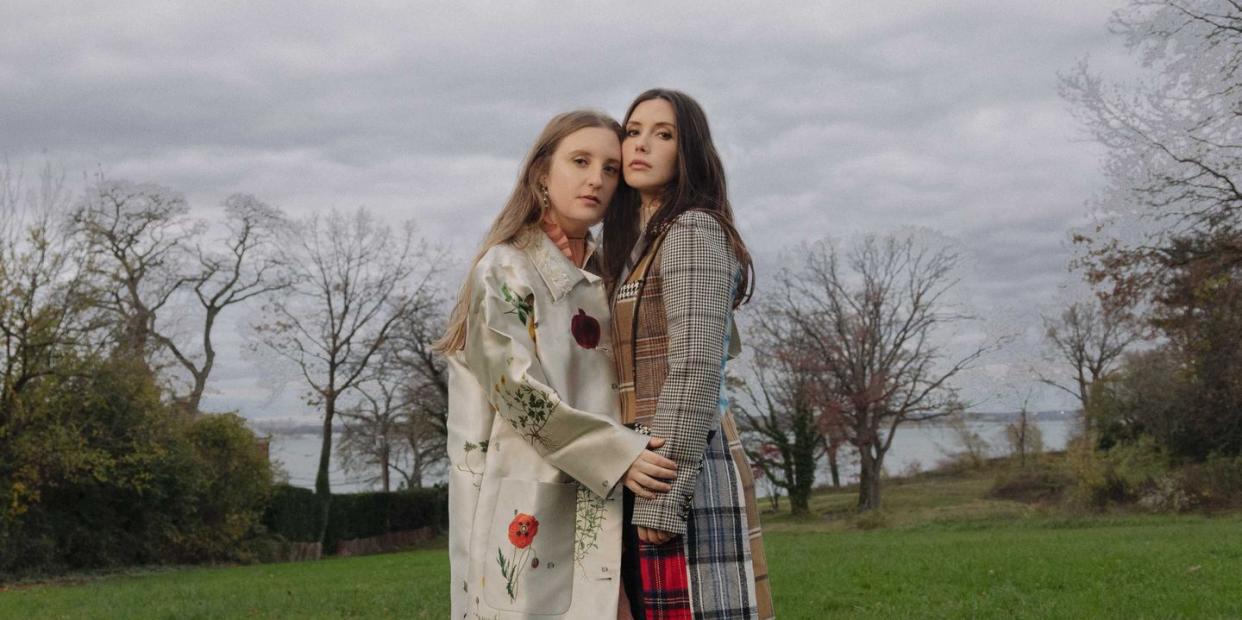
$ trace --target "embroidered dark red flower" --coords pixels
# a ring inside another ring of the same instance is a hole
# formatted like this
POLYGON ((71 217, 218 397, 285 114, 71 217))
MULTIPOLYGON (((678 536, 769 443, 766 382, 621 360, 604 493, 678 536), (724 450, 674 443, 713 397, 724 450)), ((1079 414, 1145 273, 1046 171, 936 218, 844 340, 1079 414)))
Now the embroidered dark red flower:
POLYGON ((599 343, 601 332, 601 328, 598 320, 586 313, 583 309, 579 308, 579 313, 571 319, 571 331, 578 345, 587 349, 593 349, 597 347, 599 343))
POLYGON ((508 529, 508 534, 510 542, 518 549, 523 549, 529 546, 537 533, 539 523, 533 515, 520 513, 515 516, 508 529))

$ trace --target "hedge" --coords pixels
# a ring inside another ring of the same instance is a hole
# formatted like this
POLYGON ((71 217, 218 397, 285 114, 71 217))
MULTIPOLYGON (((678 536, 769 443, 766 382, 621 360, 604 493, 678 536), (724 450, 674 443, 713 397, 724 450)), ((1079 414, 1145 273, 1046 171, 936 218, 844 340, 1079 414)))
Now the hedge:
MULTIPOLYGON (((329 522, 324 544, 325 553, 334 553, 338 541, 431 527, 438 531, 446 531, 448 522, 448 498, 445 486, 394 492, 370 492, 332 495, 329 514, 329 522)), ((312 490, 286 485, 279 485, 274 488, 270 505, 263 521, 269 532, 292 542, 313 542, 317 540, 319 505, 312 490)))

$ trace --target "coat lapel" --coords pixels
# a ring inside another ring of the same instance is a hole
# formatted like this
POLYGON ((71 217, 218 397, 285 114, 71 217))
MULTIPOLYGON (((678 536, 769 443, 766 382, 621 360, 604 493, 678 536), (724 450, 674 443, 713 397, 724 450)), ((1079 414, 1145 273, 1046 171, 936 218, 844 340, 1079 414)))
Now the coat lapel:
MULTIPOLYGON (((580 282, 584 280, 592 282, 599 281, 598 277, 575 266, 560 250, 547 234, 537 228, 530 228, 524 234, 521 245, 550 291, 553 301, 558 301, 566 295, 580 282)), ((589 261, 595 250, 595 243, 588 232, 586 257, 589 261)))

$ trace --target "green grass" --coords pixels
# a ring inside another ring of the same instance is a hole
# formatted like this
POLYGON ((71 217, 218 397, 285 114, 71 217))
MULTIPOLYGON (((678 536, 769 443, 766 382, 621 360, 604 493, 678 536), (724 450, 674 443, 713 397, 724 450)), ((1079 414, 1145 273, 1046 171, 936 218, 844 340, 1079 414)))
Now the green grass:
POLYGON ((440 620, 449 616, 447 584, 448 555, 445 549, 427 549, 403 553, 347 558, 332 558, 314 562, 256 565, 225 568, 200 568, 99 578, 80 585, 45 585, 0 592, 0 618, 166 618, 170 619, 231 618, 428 618, 440 620))
MULTIPOLYGON (((1241 618, 1242 516, 1154 516, 1133 514, 1083 515, 983 498, 992 478, 984 473, 957 476, 926 475, 885 488, 885 510, 877 515, 857 516, 850 510, 855 498, 850 492, 824 492, 814 496, 811 515, 765 514, 765 528, 777 609, 781 618, 1241 618)), ((137 572, 87 580, 22 586, 0 592, 0 618, 444 618, 448 616, 447 552, 441 546, 404 553, 304 563, 137 572)))
POLYGON ((1242 521, 1236 519, 1169 521, 1156 520, 1146 523, 1064 527, 1054 523, 1049 528, 1027 523, 1017 527, 996 526, 960 530, 930 527, 865 532, 772 534, 768 539, 777 609, 787 618, 1193 618, 1242 616, 1238 581, 1242 556, 1242 521))

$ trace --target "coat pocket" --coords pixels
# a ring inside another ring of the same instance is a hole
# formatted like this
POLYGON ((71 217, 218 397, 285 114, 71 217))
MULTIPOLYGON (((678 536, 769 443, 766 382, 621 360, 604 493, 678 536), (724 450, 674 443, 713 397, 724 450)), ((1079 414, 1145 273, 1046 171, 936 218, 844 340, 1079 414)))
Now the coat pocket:
POLYGON ((496 609, 535 615, 558 615, 566 612, 571 604, 574 572, 575 519, 577 484, 544 483, 507 477, 501 481, 488 536, 488 556, 484 558, 484 596, 489 606, 496 609))

